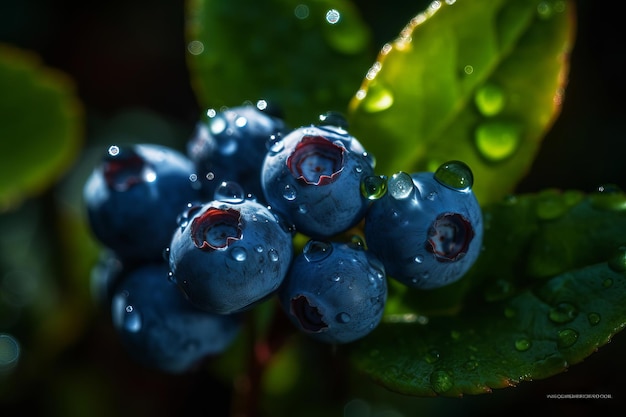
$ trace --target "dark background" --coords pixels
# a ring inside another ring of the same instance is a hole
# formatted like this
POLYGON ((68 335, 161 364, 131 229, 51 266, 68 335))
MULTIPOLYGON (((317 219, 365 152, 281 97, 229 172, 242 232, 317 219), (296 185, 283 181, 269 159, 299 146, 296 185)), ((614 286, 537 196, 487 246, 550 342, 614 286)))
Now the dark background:
MULTIPOLYGON (((61 69, 74 80, 86 114, 85 136, 86 146, 103 140, 103 128, 119 122, 125 127, 154 122, 154 129, 144 126, 138 129, 182 142, 191 132, 201 112, 191 89, 185 60, 184 5, 183 0, 113 0, 100 2, 55 0, 3 0, 0 5, 0 40, 39 53, 45 65, 61 69)), ((578 0, 578 32, 571 58, 570 78, 561 115, 549 133, 531 171, 518 187, 519 192, 535 191, 548 187, 593 191, 600 185, 612 183, 626 189, 624 77, 625 64, 624 27, 622 16, 606 3, 578 0)), ((227 414, 229 388, 205 373, 176 377, 165 376, 139 368, 128 360, 117 344, 105 317, 96 317, 87 331, 58 358, 57 364, 20 387, 24 392, 0 396, 0 415, 118 415, 190 415, 221 416, 227 414), (56 384, 70 384, 76 375, 75 391, 55 388, 56 384), (84 365, 89 363, 91 379, 85 381, 84 365), (107 406, 94 409, 93 404, 107 406), (92 397, 99 393, 105 399, 92 397)), ((624 406, 626 387, 622 375, 626 370, 624 335, 620 335, 590 358, 561 375, 462 402, 442 399, 450 409, 469 414, 492 415, 516 412, 557 411, 569 416, 607 415, 624 406), (613 400, 544 400, 548 393, 611 393, 613 400)), ((380 45, 394 37, 416 9, 414 4, 399 0, 386 0, 385 4, 355 1, 375 31, 376 42, 380 45)))

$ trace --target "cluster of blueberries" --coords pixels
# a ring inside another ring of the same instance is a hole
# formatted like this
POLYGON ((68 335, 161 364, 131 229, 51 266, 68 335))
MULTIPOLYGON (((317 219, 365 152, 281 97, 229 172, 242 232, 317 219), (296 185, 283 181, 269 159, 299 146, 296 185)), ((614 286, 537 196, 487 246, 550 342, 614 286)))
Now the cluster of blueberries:
POLYGON ((347 344, 368 335, 381 321, 387 298, 388 279, 395 279, 412 288, 429 289, 449 284, 462 277, 478 257, 482 242, 482 213, 472 190, 472 171, 461 161, 448 161, 434 172, 396 173, 389 177, 375 174, 375 159, 349 131, 343 115, 332 112, 322 115, 317 123, 292 129, 263 100, 256 103, 216 111, 209 110, 187 143, 186 152, 151 143, 111 145, 84 184, 84 202, 90 229, 106 250, 91 276, 101 298, 111 308, 111 320, 129 354, 146 366, 174 373, 186 371, 207 357, 222 352, 231 345, 242 327, 242 317, 258 304, 274 297, 295 327, 315 339, 330 344, 347 344), (296 235, 306 238, 300 246, 294 245, 296 235))

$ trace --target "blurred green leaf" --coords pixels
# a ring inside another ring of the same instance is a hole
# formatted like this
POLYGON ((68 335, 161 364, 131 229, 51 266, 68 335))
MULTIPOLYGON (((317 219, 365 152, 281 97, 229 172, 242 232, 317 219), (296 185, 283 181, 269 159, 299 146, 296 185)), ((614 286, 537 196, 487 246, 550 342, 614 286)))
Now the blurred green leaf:
POLYGON ((349 0, 318 0, 306 3, 296 0, 271 0, 262 2, 250 0, 189 0, 187 10, 188 63, 197 98, 202 108, 218 108, 239 105, 246 101, 269 100, 283 110, 286 121, 295 126, 317 122, 317 116, 330 110, 344 112, 351 97, 358 88, 360 81, 371 63, 371 33, 349 0), (329 11, 338 11, 339 20, 333 24, 328 22, 326 16, 329 11))
POLYGON ((626 195, 618 189, 586 195, 576 191, 547 190, 540 193, 510 197, 503 201, 491 204, 484 209, 485 226, 484 249, 476 264, 462 280, 451 286, 432 291, 399 290, 391 296, 384 321, 372 334, 353 346, 352 357, 358 368, 391 390, 419 396, 477 394, 527 381, 552 376, 581 361, 607 342, 626 325, 626 195), (438 309, 446 308, 453 313, 437 316, 438 309))
POLYGON ((64 74, 54 69, 43 66, 36 56, 29 52, 6 45, 0 45, 0 128, 0 211, 45 189, 57 181, 73 162, 79 151, 82 139, 82 107, 75 93, 73 84, 64 74))
POLYGON ((572 2, 557 0, 500 0, 477 2, 460 0, 451 5, 446 2, 434 2, 422 13, 414 17, 396 40, 386 44, 350 104, 349 118, 352 132, 377 159, 380 174, 390 175, 400 170, 408 172, 433 171, 442 163, 455 159, 465 161, 474 170, 475 182, 474 190, 481 204, 496 201, 511 192, 530 167, 543 137, 559 113, 569 66, 569 56, 574 30, 574 11, 572 2))

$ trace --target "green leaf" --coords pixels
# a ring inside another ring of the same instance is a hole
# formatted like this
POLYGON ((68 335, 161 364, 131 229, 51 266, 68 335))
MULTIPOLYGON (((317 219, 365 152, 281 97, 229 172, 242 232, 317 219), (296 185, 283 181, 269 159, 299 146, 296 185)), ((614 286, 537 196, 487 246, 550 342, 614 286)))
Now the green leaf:
POLYGON ((24 199, 44 190, 58 180, 71 164, 78 153, 82 138, 82 107, 75 94, 74 87, 66 75, 54 69, 43 66, 34 54, 6 45, 0 45, 0 136, 0 211, 17 204, 24 199))
POLYGON ((220 108, 224 106, 235 106, 247 101, 267 100, 282 107, 286 121, 295 126, 317 122, 318 115, 331 110, 343 112, 370 64, 371 34, 351 2, 346 0, 320 0, 304 3, 298 0, 274 0, 264 1, 242 0, 190 0, 187 9, 188 64, 197 98, 202 108, 220 108), (340 17, 336 24, 327 23, 326 14, 331 10, 339 11, 340 17))
POLYGON ((351 131, 377 159, 380 174, 390 175, 398 171, 433 171, 442 163, 455 159, 464 161, 472 168, 475 178, 474 190, 481 204, 496 201, 511 192, 530 167, 544 135, 560 112, 561 101, 569 67, 568 55, 574 30, 574 12, 572 4, 566 1, 499 0, 478 2, 460 0, 451 5, 446 2, 434 2, 427 10, 413 18, 396 40, 385 45, 350 104, 349 115, 351 131))
POLYGON ((477 394, 527 381, 546 378, 564 371, 570 365, 580 362, 609 340, 626 325, 626 193, 616 190, 586 195, 576 191, 547 190, 538 194, 515 196, 484 208, 485 228, 484 249, 475 265, 463 279, 454 285, 433 291, 394 290, 384 320, 374 332, 351 347, 351 356, 357 368, 391 390, 418 396, 477 394), (435 309, 438 302, 448 309, 445 316, 435 309))

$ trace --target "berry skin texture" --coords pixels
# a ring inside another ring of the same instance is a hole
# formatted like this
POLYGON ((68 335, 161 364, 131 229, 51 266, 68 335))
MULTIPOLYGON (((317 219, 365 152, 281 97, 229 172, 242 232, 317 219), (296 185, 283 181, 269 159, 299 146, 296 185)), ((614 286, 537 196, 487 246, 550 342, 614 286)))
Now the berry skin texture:
POLYGON ((297 231, 315 239, 327 239, 354 226, 362 219, 370 201, 361 194, 361 183, 365 178, 373 175, 374 163, 357 139, 342 128, 328 125, 312 125, 295 129, 287 135, 268 152, 263 165, 261 181, 266 201, 288 221, 294 225, 297 231))
POLYGON ((214 192, 221 182, 228 181, 236 182, 242 186, 245 192, 254 195, 258 200, 263 198, 262 190, 259 178, 259 174, 265 155, 272 140, 277 140, 288 131, 284 121, 268 112, 260 110, 257 106, 249 105, 244 105, 217 112, 209 110, 208 119, 199 122, 187 145, 187 153, 195 165, 202 185, 202 191, 206 201, 212 199, 214 192))
POLYGON ((460 279, 478 258, 482 245, 483 223, 481 210, 470 185, 463 188, 455 187, 438 180, 432 172, 423 172, 411 174, 400 172, 389 178, 387 193, 373 203, 365 218, 364 233, 368 248, 378 256, 385 266, 388 276, 397 280, 410 287, 422 289, 431 289, 448 285, 460 279))
POLYGON ((305 247, 302 253, 295 257, 289 273, 279 291, 278 295, 282 308, 297 328, 314 339, 328 344, 345 344, 366 336, 378 325, 382 317, 387 297, 387 283, 383 266, 373 253, 366 251, 363 245, 310 240, 305 247))
POLYGON ((233 315, 227 316, 211 314, 193 307, 185 298, 176 285, 168 280, 168 267, 165 262, 159 263, 144 263, 133 269, 123 271, 111 301, 111 315, 113 324, 123 346, 131 358, 146 367, 173 374, 178 374, 191 371, 206 357, 222 353, 231 345, 239 333, 241 325, 240 317, 233 315))
POLYGON ((214 200, 199 207, 192 207, 173 236, 169 251, 170 269, 174 279, 193 305, 210 312, 221 314, 228 314, 246 310, 273 294, 282 282, 286 274, 293 255, 292 235, 272 210, 252 199, 214 200))
POLYGON ((153 144, 135 144, 123 146, 111 146, 100 163, 92 172, 84 184, 83 195, 89 225, 96 239, 124 260, 161 260, 163 251, 169 244, 172 234, 176 227, 176 217, 190 201, 198 200, 198 188, 191 179, 195 171, 193 164, 184 154, 164 146, 153 144))

